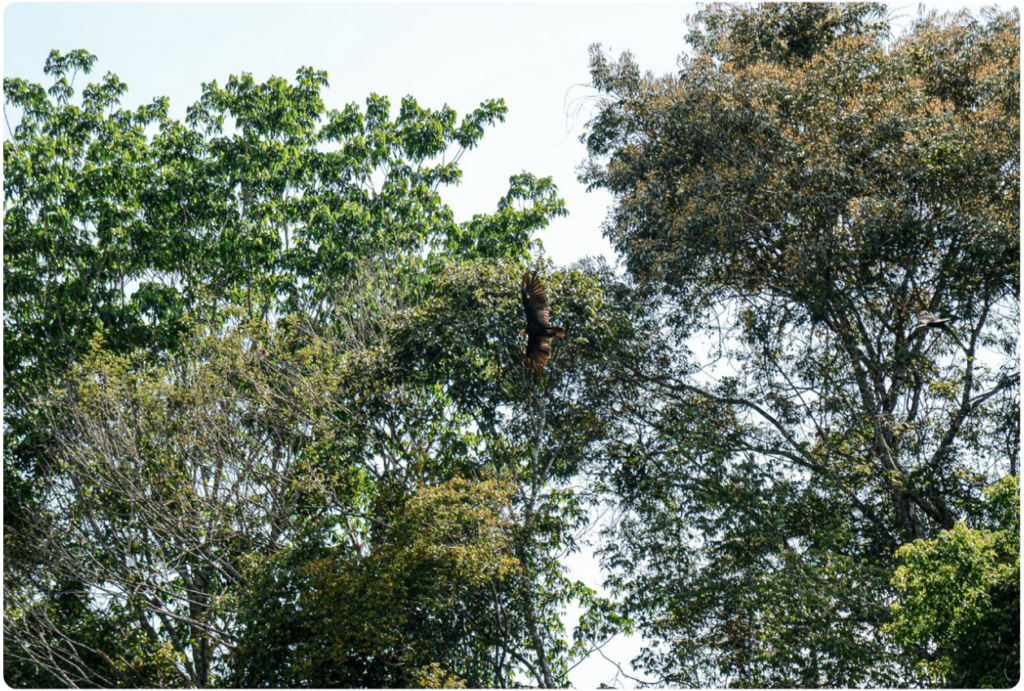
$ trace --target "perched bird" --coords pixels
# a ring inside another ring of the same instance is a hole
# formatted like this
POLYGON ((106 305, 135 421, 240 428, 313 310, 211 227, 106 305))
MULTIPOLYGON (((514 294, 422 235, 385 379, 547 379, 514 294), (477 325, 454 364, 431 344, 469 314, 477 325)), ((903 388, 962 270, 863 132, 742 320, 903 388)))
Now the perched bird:
POLYGON ((523 304, 527 323, 525 332, 528 336, 525 363, 528 368, 536 372, 541 372, 550 358, 552 350, 551 338, 565 339, 566 330, 559 326, 552 326, 549 322, 548 305, 543 286, 535 274, 526 273, 523 277, 521 287, 523 304))
POLYGON ((939 327, 948 328, 944 326, 955 319, 954 317, 943 318, 939 318, 927 311, 923 311, 918 314, 915 329, 934 327, 939 327))

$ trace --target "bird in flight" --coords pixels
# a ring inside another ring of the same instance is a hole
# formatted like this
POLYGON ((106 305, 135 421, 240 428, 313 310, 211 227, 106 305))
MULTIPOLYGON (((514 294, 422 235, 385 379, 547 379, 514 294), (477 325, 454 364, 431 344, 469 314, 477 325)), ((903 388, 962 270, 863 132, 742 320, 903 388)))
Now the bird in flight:
POLYGON ((549 322, 548 305, 543 286, 537 276, 527 272, 523 277, 521 287, 523 304, 527 323, 525 332, 528 336, 525 363, 528 368, 536 372, 542 372, 553 351, 551 347, 552 338, 564 339, 566 334, 565 328, 558 326, 552 326, 549 322))
POLYGON ((915 329, 934 327, 949 328, 945 325, 954 320, 954 317, 943 318, 939 318, 927 311, 923 311, 918 314, 915 329))
POLYGON ((919 332, 924 333, 927 329, 934 328, 938 328, 948 333, 962 350, 967 351, 964 345, 954 330, 948 323, 954 321, 955 317, 940 318, 927 311, 923 311, 918 313, 916 326, 911 334, 911 338, 919 332))

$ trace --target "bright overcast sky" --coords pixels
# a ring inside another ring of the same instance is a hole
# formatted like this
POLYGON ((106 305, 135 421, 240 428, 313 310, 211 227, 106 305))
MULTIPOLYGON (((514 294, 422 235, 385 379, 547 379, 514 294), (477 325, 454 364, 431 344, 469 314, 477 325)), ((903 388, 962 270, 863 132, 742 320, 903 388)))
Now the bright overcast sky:
MULTIPOLYGON (((659 73, 672 71, 684 43, 686 17, 697 9, 695 2, 650 4, 420 4, 164 4, 18 3, 7 5, 3 15, 3 75, 49 84, 41 69, 50 50, 85 49, 99 57, 91 75, 76 82, 78 89, 110 70, 130 87, 122 102, 130 108, 163 95, 170 99, 172 117, 183 118, 187 106, 199 99, 202 82, 216 80, 222 85, 229 75, 250 72, 258 81, 274 75, 292 78, 299 67, 308 66, 328 71, 330 85, 322 95, 328 108, 340 108, 373 92, 388 96, 395 107, 408 94, 430 109, 449 104, 461 115, 488 98, 505 98, 509 110, 506 122, 488 130, 478 148, 463 157, 464 183, 443 193, 461 222, 476 213, 493 211, 511 175, 523 171, 553 178, 567 204, 569 217, 557 219, 540 235, 549 257, 563 265, 588 255, 613 256, 599 229, 611 197, 604 193, 589 193, 576 181, 576 169, 586 156, 579 138, 587 118, 588 46, 598 42, 615 54, 630 49, 643 69, 659 73)), ((593 687, 616 676, 614 668, 596 656, 570 676, 578 687, 593 687)), ((600 577, 589 555, 578 556, 571 563, 572 574, 596 587, 600 577)), ((636 641, 624 641, 604 651, 629 670, 628 661, 636 649, 636 641)), ((918 13, 916 1, 889 5, 906 21, 918 13)), ((962 2, 932 2, 925 5, 945 10, 967 6, 962 2)))

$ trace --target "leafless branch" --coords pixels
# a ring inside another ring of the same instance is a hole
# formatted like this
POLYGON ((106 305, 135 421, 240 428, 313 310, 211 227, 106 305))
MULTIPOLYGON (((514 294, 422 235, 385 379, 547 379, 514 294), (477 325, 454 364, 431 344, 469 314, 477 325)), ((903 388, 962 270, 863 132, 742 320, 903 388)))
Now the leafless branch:
POLYGON ((3 120, 7 127, 7 134, 10 138, 10 142, 12 143, 15 141, 14 132, 14 128, 10 126, 10 120, 7 116, 7 104, 5 103, 3 107, 3 120))

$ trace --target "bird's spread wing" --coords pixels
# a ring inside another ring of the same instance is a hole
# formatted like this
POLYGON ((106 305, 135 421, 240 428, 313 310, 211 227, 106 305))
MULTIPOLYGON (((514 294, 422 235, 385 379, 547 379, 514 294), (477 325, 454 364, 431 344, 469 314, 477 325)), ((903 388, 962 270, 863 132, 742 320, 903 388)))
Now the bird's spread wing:
POLYGON ((953 317, 940 318, 929 312, 924 311, 918 314, 916 328, 939 327, 948 328, 946 325, 954 319, 953 317))
POLYGON ((529 368, 537 372, 543 370, 551 355, 551 338, 546 336, 541 336, 531 335, 528 340, 526 354, 526 363, 529 368))
POLYGON ((523 275, 522 284, 522 298, 527 321, 528 331, 531 326, 539 325, 545 327, 549 325, 548 305, 544 289, 539 279, 534 275, 528 273, 523 275))
POLYGON ((527 329, 528 339, 526 353, 526 363, 529 368, 537 372, 542 371, 551 356, 551 337, 545 334, 549 326, 548 305, 544 289, 539 279, 534 275, 528 273, 523 275, 522 284, 522 299, 527 322, 527 329))

